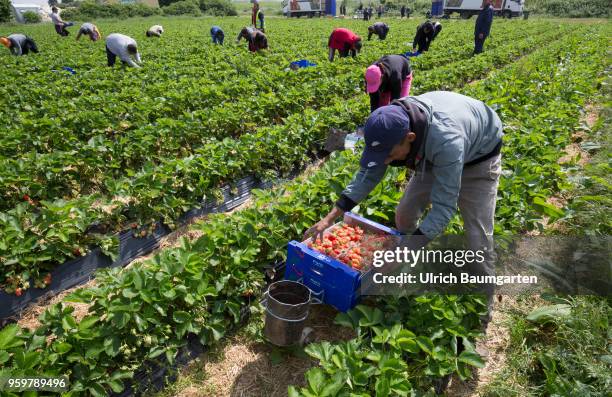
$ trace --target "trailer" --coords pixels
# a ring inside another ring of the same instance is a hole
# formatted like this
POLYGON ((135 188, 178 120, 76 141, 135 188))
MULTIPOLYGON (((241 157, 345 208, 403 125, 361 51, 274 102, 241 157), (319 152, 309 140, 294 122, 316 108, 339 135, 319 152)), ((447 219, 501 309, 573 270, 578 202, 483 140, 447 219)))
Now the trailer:
POLYGON ((283 0, 282 5, 283 15, 290 17, 297 17, 306 16, 311 18, 315 16, 321 16, 325 14, 325 0, 283 0))
MULTIPOLYGON (((444 0, 443 2, 435 1, 432 4, 432 14, 435 16, 444 16, 448 17, 454 13, 458 13, 461 18, 467 19, 479 13, 484 3, 483 0, 444 0), (444 3, 442 7, 440 7, 440 3, 444 3)), ((493 0, 492 3, 494 10, 494 15, 508 18, 524 16, 524 0, 493 0)))

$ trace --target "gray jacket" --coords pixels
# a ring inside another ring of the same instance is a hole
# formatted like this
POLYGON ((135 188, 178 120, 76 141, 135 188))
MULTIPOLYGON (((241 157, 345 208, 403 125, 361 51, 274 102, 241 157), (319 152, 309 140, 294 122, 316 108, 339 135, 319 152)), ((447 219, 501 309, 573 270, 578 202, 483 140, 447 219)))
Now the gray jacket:
MULTIPOLYGON (((417 173, 414 177, 419 178, 419 172, 424 172, 426 163, 430 165, 435 179, 431 192, 432 208, 419 227, 422 233, 430 239, 434 238, 445 230, 456 210, 464 164, 480 158, 494 151, 499 144, 503 135, 501 121, 495 111, 482 102, 472 98, 452 92, 435 91, 408 98, 426 111, 429 123, 425 134, 423 154, 424 159, 417 165, 417 173)), ((365 199, 384 177, 387 166, 383 165, 368 169, 362 168, 342 193, 357 204, 365 199)))
POLYGON ((10 49, 11 53, 18 56, 22 55, 22 49, 26 44, 27 40, 27 36, 20 34, 16 33, 18 34, 12 34, 7 37, 11 42, 12 45, 10 49))

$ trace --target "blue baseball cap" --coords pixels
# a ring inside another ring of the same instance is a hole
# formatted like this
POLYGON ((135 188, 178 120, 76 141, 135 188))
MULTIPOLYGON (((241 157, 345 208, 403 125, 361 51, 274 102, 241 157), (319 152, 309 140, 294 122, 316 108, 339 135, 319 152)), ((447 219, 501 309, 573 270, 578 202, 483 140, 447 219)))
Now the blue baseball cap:
POLYGON ((410 130, 410 120, 404 109, 400 106, 394 105, 387 105, 379 108, 372 112, 365 124, 364 129, 364 133, 365 147, 360 162, 361 167, 366 168, 371 168, 383 165, 385 160, 388 156, 395 145, 401 142, 410 130))

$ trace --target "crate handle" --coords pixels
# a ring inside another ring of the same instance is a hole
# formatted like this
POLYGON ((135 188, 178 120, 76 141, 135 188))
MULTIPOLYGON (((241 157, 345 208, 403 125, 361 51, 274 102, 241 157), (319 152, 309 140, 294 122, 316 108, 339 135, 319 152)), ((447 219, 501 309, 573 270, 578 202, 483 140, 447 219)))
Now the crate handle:
POLYGON ((322 290, 319 292, 318 293, 311 290, 311 295, 312 295, 311 299, 311 303, 316 305, 321 304, 323 304, 324 294, 325 290, 322 290), (320 298, 319 296, 320 294, 320 298))
POLYGON ((311 271, 315 274, 322 277, 323 276, 322 272, 313 268, 311 268, 311 271))
POLYGON ((323 304, 325 290, 323 289, 319 292, 317 292, 313 291, 310 287, 306 286, 303 282, 303 278, 301 278, 297 280, 296 281, 304 285, 310 290, 311 296, 311 304, 317 305, 319 304, 323 304))

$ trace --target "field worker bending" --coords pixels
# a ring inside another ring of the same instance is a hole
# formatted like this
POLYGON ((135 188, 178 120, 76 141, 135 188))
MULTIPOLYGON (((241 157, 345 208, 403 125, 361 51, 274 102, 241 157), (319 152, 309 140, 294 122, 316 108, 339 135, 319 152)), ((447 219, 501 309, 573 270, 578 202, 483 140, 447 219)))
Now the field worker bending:
POLYGON ((474 54, 478 54, 482 53, 485 40, 490 34, 491 27, 493 20, 493 7, 490 0, 485 0, 482 8, 477 18, 475 26, 475 43, 474 54))
POLYGON ((224 33, 222 29, 218 26, 213 26, 210 31, 211 37, 214 44, 218 44, 223 45, 224 37, 224 33))
POLYGON ((408 96, 410 92, 411 85, 413 77, 409 60, 400 55, 388 55, 382 57, 366 69, 365 75, 366 85, 366 89, 370 97, 370 108, 372 112, 382 106, 386 106, 393 100, 408 96))
POLYGON ((77 42, 83 34, 89 36, 90 40, 95 41, 99 40, 101 37, 101 35, 96 25, 95 25, 91 23, 83 23, 80 28, 76 37, 77 42))
POLYGON ((243 37, 248 43, 248 47, 250 52, 256 52, 262 49, 267 49, 268 47, 267 38, 264 33, 254 28, 250 27, 244 27, 240 32, 237 38, 237 44, 243 37))
POLYGON ((137 64, 142 63, 137 47, 137 42, 132 38, 123 34, 113 33, 108 36, 106 40, 106 49, 108 64, 109 67, 114 66, 117 57, 119 57, 123 64, 138 68, 141 67, 137 64))
POLYGON ((381 40, 385 40, 387 35, 389 31, 389 27, 386 23, 380 22, 378 22, 368 27, 368 41, 370 41, 372 35, 374 34, 378 36, 380 41, 381 40))
POLYGON ((349 53, 354 58, 361 49, 362 45, 361 38, 349 29, 341 28, 334 29, 329 38, 328 44, 329 50, 329 60, 331 63, 334 59, 336 49, 341 57, 348 57, 349 53))
MULTIPOLYGON (((342 193, 331 211, 321 220, 305 232, 307 237, 323 238, 323 232, 347 211, 351 211, 382 181, 388 166, 400 166, 417 171, 410 180, 396 209, 395 218, 396 227, 401 232, 413 235, 403 237, 401 245, 411 250, 419 250, 444 231, 459 207, 469 248, 474 251, 483 250, 486 259, 475 264, 471 271, 478 275, 494 275, 492 241, 497 192, 501 171, 502 123, 495 111, 481 101, 452 92, 436 91, 416 96, 403 98, 372 112, 364 125, 364 137, 365 145, 360 161, 360 169, 342 193), (422 216, 431 203, 431 208, 421 221, 422 216)), ((493 284, 483 292, 489 297, 489 310, 493 302, 493 284)), ((394 265, 382 266, 382 272, 391 271, 394 265)), ((490 320, 490 311, 488 318, 482 319, 485 324, 490 320)))
POLYGON ((146 32, 146 36, 149 37, 161 37, 161 36, 164 31, 162 26, 160 25, 154 25, 149 28, 150 29, 146 32))
POLYGON ((61 36, 69 36, 69 31, 65 28, 68 27, 73 26, 73 23, 69 22, 64 22, 60 16, 59 14, 59 10, 56 6, 52 7, 52 12, 50 16, 52 21, 54 24, 56 32, 61 36))
POLYGON ((22 34, 12 34, 7 37, 0 37, 0 43, 10 50, 13 55, 17 56, 26 55, 31 51, 34 53, 39 53, 38 49, 34 40, 27 36, 22 34))
POLYGON ((428 50, 431 43, 436 37, 438 35, 442 28, 441 24, 438 22, 432 23, 431 21, 427 21, 422 24, 418 26, 413 42, 412 54, 419 55, 428 50))

